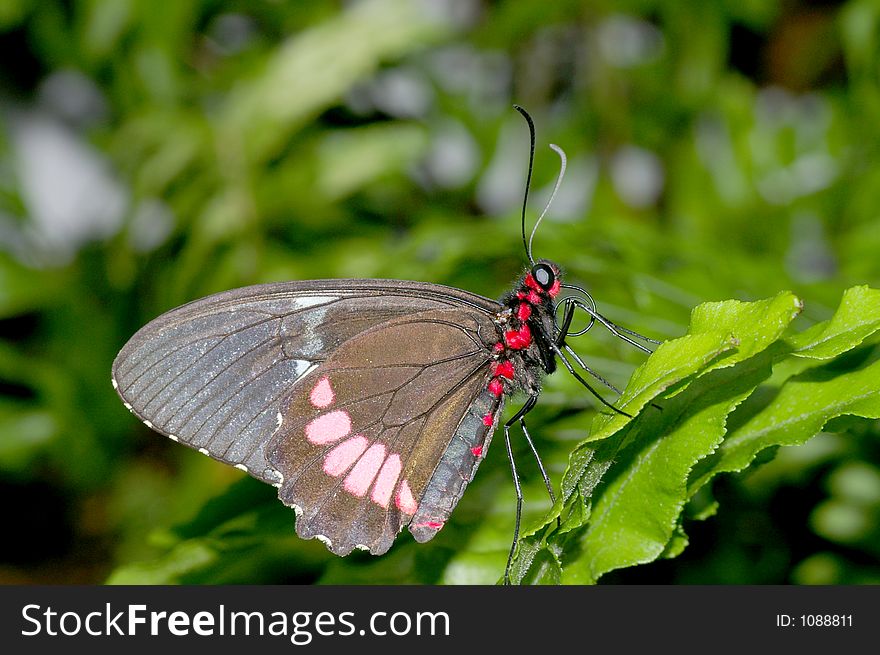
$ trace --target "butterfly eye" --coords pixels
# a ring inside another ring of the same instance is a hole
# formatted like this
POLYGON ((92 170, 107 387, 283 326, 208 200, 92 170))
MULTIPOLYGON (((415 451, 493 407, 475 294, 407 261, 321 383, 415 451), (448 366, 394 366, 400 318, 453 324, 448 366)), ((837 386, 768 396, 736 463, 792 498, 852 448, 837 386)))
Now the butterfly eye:
POLYGON ((555 281, 555 274, 550 266, 543 264, 537 264, 532 269, 531 273, 536 282, 546 291, 552 287, 555 281))

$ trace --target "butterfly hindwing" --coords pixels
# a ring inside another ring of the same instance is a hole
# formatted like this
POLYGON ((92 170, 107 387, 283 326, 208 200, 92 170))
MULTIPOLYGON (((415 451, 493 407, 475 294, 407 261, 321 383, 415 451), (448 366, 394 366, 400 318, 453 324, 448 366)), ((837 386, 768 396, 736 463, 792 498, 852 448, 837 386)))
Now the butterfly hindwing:
POLYGON ((501 404, 500 399, 485 390, 491 374, 488 340, 495 334, 492 319, 484 312, 460 308, 428 311, 385 321, 343 343, 322 365, 304 377, 282 411, 281 425, 267 448, 269 463, 284 477, 278 497, 298 510, 297 531, 303 538, 321 537, 336 554, 346 554, 357 546, 378 554, 386 551, 401 528, 407 525, 419 541, 430 539, 444 523, 479 465, 501 404))

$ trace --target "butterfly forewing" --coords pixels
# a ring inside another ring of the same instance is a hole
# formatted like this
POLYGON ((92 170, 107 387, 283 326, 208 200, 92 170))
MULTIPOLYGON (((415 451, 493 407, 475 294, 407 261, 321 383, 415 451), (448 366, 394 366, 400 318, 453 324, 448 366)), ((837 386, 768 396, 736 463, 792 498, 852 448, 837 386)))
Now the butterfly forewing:
POLYGON ((424 542, 440 529, 481 461, 484 442, 492 424, 482 419, 488 412, 492 419, 500 408, 499 398, 483 398, 490 371, 491 354, 485 340, 495 332, 489 314, 462 308, 428 311, 383 322, 344 343, 324 364, 304 377, 284 411, 282 425, 268 447, 269 463, 284 476, 279 498, 298 509, 297 532, 305 538, 321 536, 336 554, 346 554, 359 545, 377 554, 387 551, 400 528, 409 524, 414 535, 424 542))

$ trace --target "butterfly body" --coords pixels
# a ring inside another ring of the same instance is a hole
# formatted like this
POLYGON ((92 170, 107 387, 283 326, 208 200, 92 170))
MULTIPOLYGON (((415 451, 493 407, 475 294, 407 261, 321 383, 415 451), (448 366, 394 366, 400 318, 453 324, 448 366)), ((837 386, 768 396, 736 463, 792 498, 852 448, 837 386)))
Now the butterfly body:
POLYGON ((169 311, 140 329, 122 349, 113 364, 113 383, 126 406, 151 428, 279 488, 279 498, 297 512, 296 531, 302 538, 320 538, 335 554, 344 555, 357 548, 383 554, 405 526, 419 542, 431 539, 444 525, 486 453, 506 398, 518 390, 536 398, 544 374, 554 371, 554 298, 559 291, 559 267, 542 259, 501 302, 436 284, 385 280, 324 280, 261 285, 216 294, 169 311))

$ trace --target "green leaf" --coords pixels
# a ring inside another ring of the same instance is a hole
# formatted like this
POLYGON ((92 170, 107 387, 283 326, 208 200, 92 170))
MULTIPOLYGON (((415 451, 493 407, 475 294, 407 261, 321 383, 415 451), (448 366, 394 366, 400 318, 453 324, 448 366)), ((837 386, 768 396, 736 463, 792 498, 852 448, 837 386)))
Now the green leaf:
MULTIPOLYGON (((511 572, 512 580, 521 581, 525 576, 534 577, 528 570, 538 551, 548 546, 538 534, 553 525, 566 514, 561 524, 562 534, 584 525, 590 514, 590 495, 611 463, 624 435, 629 433, 630 419, 617 414, 600 416, 594 421, 592 434, 574 448, 562 481, 562 496, 548 514, 540 521, 522 530, 517 560, 511 572)), ((721 354, 736 347, 737 341, 727 332, 709 331, 701 334, 692 334, 661 344, 649 359, 635 371, 617 406, 634 414, 664 390, 690 377, 721 354)), ((552 562, 556 560, 556 554, 546 553, 542 560, 552 562)), ((551 578, 557 578, 560 571, 553 571, 551 578)))
MULTIPOLYGON (((563 530, 524 550, 532 559, 555 543, 567 547, 568 557, 563 553, 561 582, 592 583, 611 570, 681 554, 688 541, 681 524, 685 503, 715 474, 747 468, 759 451, 772 446, 801 444, 820 431, 827 421, 842 415, 880 418, 880 361, 862 358, 854 371, 849 360, 840 359, 783 381, 782 387, 768 386, 772 397, 761 396, 758 410, 752 402, 743 404, 770 375, 774 365, 809 352, 819 357, 842 355, 875 331, 876 293, 866 288, 850 289, 833 319, 783 341, 782 333, 800 308, 789 293, 757 303, 702 306, 693 312, 695 328, 715 322, 724 330, 733 320, 743 347, 720 356, 664 402, 662 412, 645 411, 599 444, 581 450, 583 469, 575 489, 585 495, 562 523, 563 530), (725 438, 728 417, 738 406, 736 426, 725 438), (712 309, 718 309, 718 321, 713 321, 712 309)), ((518 579, 530 579, 523 570, 517 570, 518 579)))
POLYGON ((839 374, 830 366, 810 370, 788 381, 764 408, 726 438, 714 459, 698 470, 689 485, 691 495, 718 473, 740 471, 747 467, 761 450, 773 446, 801 444, 819 432, 828 420, 847 414, 868 418, 880 418, 880 360, 853 371, 839 374))
POLYGON ((646 412, 631 424, 624 438, 625 444, 614 459, 614 474, 606 478, 594 496, 592 512, 579 557, 565 568, 562 580, 569 583, 591 583, 610 570, 652 561, 662 554, 672 536, 687 498, 687 478, 694 464, 717 448, 724 434, 726 417, 770 372, 769 360, 765 357, 749 359, 749 366, 727 367, 703 376, 683 393, 664 403, 663 412, 646 412))
POLYGON ((856 286, 845 291, 840 304, 832 319, 818 324, 786 340, 794 356, 821 360, 830 359, 858 345, 880 328, 880 290, 872 289, 866 286, 856 286))
POLYGON ((749 303, 734 301, 704 304, 694 309, 688 336, 662 344, 634 374, 621 397, 621 406, 629 411, 643 407, 665 389, 678 384, 660 410, 650 408, 631 421, 619 416, 600 416, 594 423, 592 435, 574 449, 563 482, 563 497, 545 520, 523 533, 527 540, 521 552, 525 561, 515 569, 515 580, 527 576, 528 561, 549 545, 537 535, 561 520, 557 539, 581 541, 577 559, 566 566, 562 581, 592 582, 609 570, 656 559, 667 546, 687 498, 686 483, 693 464, 713 452, 724 436, 726 416, 771 373, 772 354, 754 357, 776 341, 801 309, 801 302, 788 291, 770 299, 749 303), (593 494, 612 465, 626 474, 616 476, 599 494, 593 494), (574 533, 589 524, 585 538, 574 533))
POLYGON ((779 338, 793 320, 803 309, 803 302, 789 291, 783 291, 773 298, 752 302, 746 302, 734 300, 704 303, 697 307, 692 311, 690 333, 698 333, 716 331, 725 331, 734 334, 738 343, 736 350, 717 360, 706 371, 734 365, 762 351, 779 338))
MULTIPOLYGON (((678 383, 682 383, 674 392, 679 393, 685 389, 689 378, 695 374, 733 365, 761 351, 778 338, 801 309, 802 303, 791 292, 784 292, 771 299, 749 303, 735 301, 704 303, 693 310, 688 336, 663 343, 634 374, 619 400, 622 408, 632 413, 639 411, 655 396, 678 383)), ((602 415, 595 420, 591 434, 573 452, 568 469, 563 479, 563 500, 567 500, 576 485, 583 485, 582 475, 593 458, 592 449, 583 447, 588 443, 609 437, 619 430, 627 421, 620 415, 602 415)), ((582 493, 590 493, 598 479, 582 488, 582 493)))
MULTIPOLYGON (((690 334, 684 337, 661 344, 650 358, 635 371, 617 404, 621 408, 634 415, 662 392, 701 370, 721 354, 735 349, 740 343, 731 332, 721 331, 710 331, 703 333, 690 334)), ((594 423, 593 430, 586 442, 596 441, 613 434, 627 422, 628 418, 616 413, 607 412, 601 415, 594 423)))

